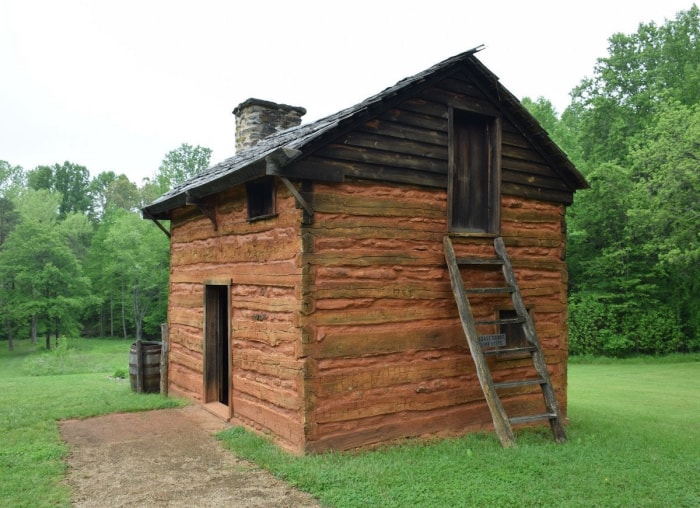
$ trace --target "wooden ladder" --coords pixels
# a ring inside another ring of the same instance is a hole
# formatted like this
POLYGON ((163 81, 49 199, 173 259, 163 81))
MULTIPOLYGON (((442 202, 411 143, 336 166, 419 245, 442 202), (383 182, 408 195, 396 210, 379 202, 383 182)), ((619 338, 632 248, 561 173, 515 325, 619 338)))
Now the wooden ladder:
POLYGON ((465 257, 457 258, 450 237, 444 236, 444 251, 454 295, 458 308, 463 330, 466 337, 480 383, 493 419, 495 429, 503 447, 508 447, 516 444, 512 428, 513 424, 548 420, 555 440, 559 442, 566 442, 566 435, 541 347, 532 318, 525 306, 502 237, 495 237, 494 242, 496 257, 490 258, 465 257), (517 354, 529 353, 538 377, 534 378, 500 383, 494 383, 486 359, 488 354, 517 354), (542 391, 546 412, 522 416, 508 417, 497 391, 501 389, 539 385, 542 391), (482 346, 477 330, 477 325, 501 325, 504 324, 520 324, 528 344, 522 348, 498 349, 482 346), (501 319, 484 321, 475 321, 467 294, 476 294, 481 296, 510 294, 516 318, 501 319), (459 266, 467 266, 485 268, 500 267, 505 281, 505 287, 493 287, 465 288, 459 266))

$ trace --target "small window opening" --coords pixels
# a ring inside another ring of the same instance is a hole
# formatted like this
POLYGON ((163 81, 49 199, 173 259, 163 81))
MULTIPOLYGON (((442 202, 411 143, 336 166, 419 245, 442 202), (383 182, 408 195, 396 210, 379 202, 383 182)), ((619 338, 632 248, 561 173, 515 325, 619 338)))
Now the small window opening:
MULTIPOLYGON (((500 324, 500 333, 505 334, 506 338, 506 343, 505 348, 516 348, 528 346, 528 342, 524 331, 522 323, 514 323, 510 324, 500 324)), ((516 319, 518 316, 515 310, 499 310, 499 319, 516 319)))
POLYGON ((269 178, 246 183, 248 214, 248 220, 258 220, 275 216, 275 190, 274 179, 269 178))

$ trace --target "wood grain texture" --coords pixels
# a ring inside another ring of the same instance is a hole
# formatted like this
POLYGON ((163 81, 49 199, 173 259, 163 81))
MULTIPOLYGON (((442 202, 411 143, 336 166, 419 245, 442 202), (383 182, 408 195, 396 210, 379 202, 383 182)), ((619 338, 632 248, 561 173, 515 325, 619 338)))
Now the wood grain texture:
MULTIPOLYGON (((303 329, 303 355, 309 359, 305 372, 308 450, 369 446, 383 440, 493 426, 462 334, 440 243, 446 229, 445 191, 428 191, 412 186, 380 185, 375 182, 355 181, 341 185, 315 185, 321 212, 309 229, 303 261, 309 264, 307 293, 313 300, 298 321, 303 329), (451 427, 444 414, 460 414, 463 420, 451 427), (464 410, 479 405, 480 411, 464 410)), ((562 408, 566 407, 566 348, 565 337, 566 275, 563 234, 564 205, 526 200, 513 196, 503 196, 501 203, 503 233, 526 304, 532 308, 545 353, 544 357, 562 408)), ((489 356, 487 360, 497 383, 520 378, 532 369, 530 359, 489 356)), ((538 387, 525 386, 506 389, 502 400, 508 410, 521 415, 541 403, 542 395, 538 387)), ((454 240, 458 256, 494 256, 492 239, 468 237, 454 240)), ((475 315, 494 320, 499 309, 510 308, 510 297, 473 298, 475 315)), ((500 275, 483 271, 471 275, 474 285, 500 280, 500 275)), ((495 333, 494 326, 480 326, 479 333, 495 333)))
MULTIPOLYGON (((327 176, 327 182, 305 182, 304 196, 314 209, 313 220, 307 222, 286 186, 276 185, 277 216, 256 222, 247 221, 245 186, 238 186, 206 199, 219 228, 192 205, 173 211, 169 310, 171 390, 196 400, 203 398, 203 284, 231 284, 232 414, 246 425, 275 437, 283 447, 297 452, 364 447, 411 436, 452 435, 494 427, 476 378, 475 369, 464 339, 444 260, 442 240, 447 231, 448 106, 494 115, 497 108, 464 73, 458 72, 331 140, 293 164, 289 173, 299 179, 327 176)), ((526 306, 531 310, 560 407, 566 415, 568 337, 566 321, 565 205, 572 201, 572 193, 518 128, 503 116, 501 120, 501 171, 500 227, 526 306)), ((542 404, 536 387, 509 387, 502 399, 507 409, 517 414, 542 404)), ((486 359, 497 383, 528 374, 524 358, 494 356, 486 359)), ((460 237, 453 240, 457 256, 493 256, 492 238, 460 237)), ((477 319, 494 319, 499 311, 510 308, 509 297, 476 297, 470 300, 477 319)), ((467 285, 495 283, 494 275, 483 269, 464 277, 467 285)), ((496 333, 495 325, 479 326, 478 333, 496 333)))
POLYGON ((170 387, 177 393, 198 401, 203 399, 203 359, 204 285, 210 283, 230 285, 231 374, 233 415, 256 429, 275 434, 282 445, 297 452, 303 448, 303 376, 304 360, 299 358, 301 332, 296 324, 303 271, 299 259, 302 249, 299 231, 302 215, 284 186, 277 186, 277 217, 248 223, 244 189, 235 189, 223 193, 213 200, 218 227, 215 232, 210 221, 189 208, 177 212, 172 223, 170 292, 168 313, 171 343, 170 362, 170 387))

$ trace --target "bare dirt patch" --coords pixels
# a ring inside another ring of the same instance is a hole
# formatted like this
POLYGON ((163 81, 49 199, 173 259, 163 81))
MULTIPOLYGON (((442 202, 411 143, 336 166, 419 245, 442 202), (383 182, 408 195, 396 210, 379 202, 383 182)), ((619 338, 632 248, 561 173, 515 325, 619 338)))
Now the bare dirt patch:
POLYGON ((126 506, 171 507, 199 507, 220 506, 243 507, 316 507, 320 505, 307 494, 298 491, 251 463, 240 459, 222 447, 213 435, 228 425, 196 405, 183 408, 135 413, 116 414, 81 420, 67 420, 60 423, 61 436, 69 445, 67 485, 72 489, 72 501, 76 507, 117 507, 126 506))

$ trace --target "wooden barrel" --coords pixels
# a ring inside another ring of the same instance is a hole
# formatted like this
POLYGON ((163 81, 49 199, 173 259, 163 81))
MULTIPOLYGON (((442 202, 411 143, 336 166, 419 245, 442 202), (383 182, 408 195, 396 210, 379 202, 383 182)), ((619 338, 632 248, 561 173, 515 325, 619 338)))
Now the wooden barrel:
MULTIPOLYGON (((150 342, 142 341, 141 346, 143 358, 143 393, 160 393, 160 374, 161 346, 161 342, 150 342)), ((137 392, 137 378, 138 368, 136 343, 133 343, 130 348, 129 363, 129 374, 131 387, 132 391, 137 392)))

